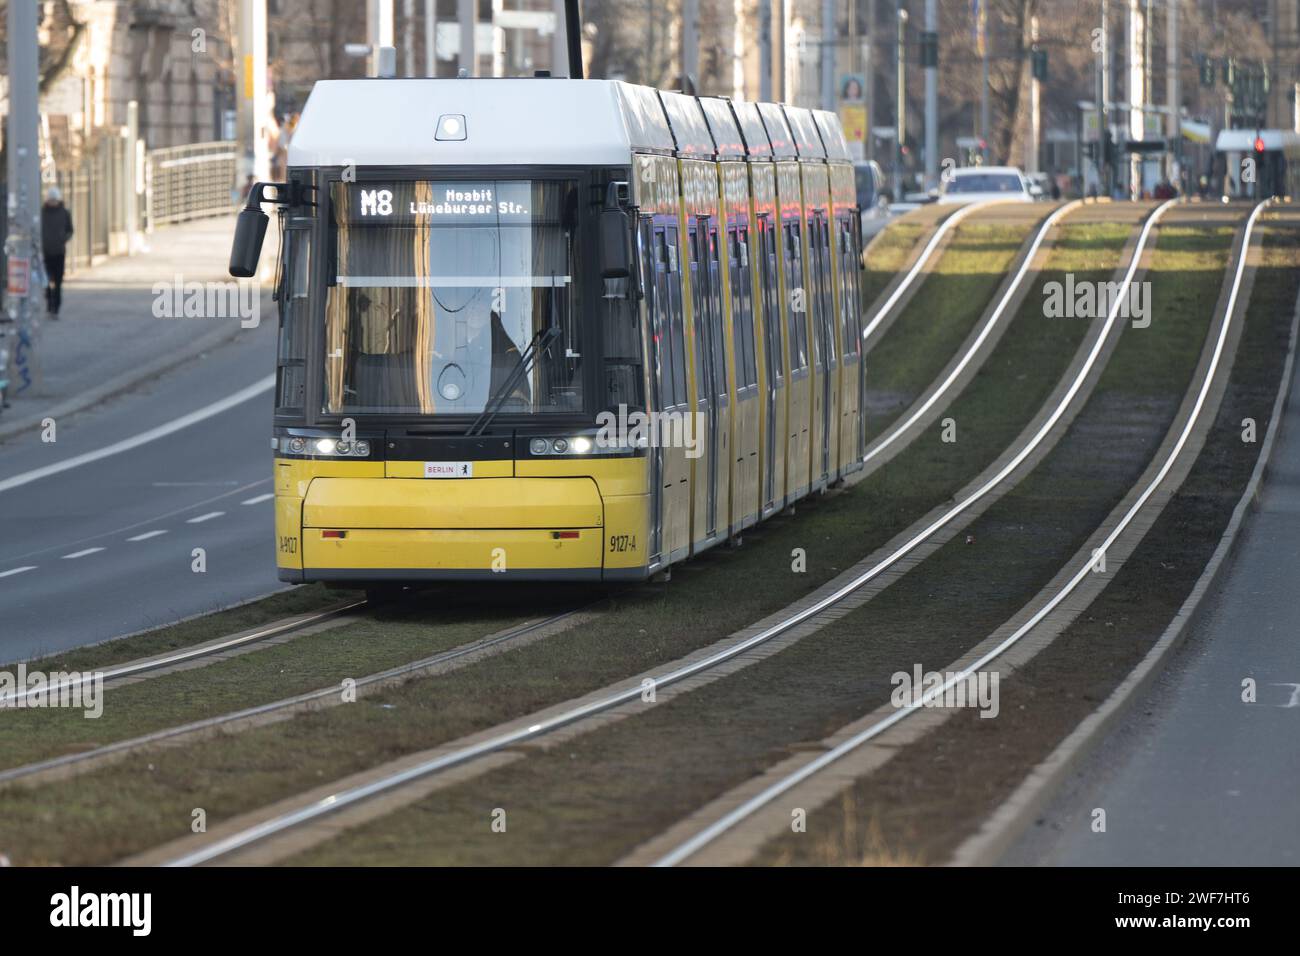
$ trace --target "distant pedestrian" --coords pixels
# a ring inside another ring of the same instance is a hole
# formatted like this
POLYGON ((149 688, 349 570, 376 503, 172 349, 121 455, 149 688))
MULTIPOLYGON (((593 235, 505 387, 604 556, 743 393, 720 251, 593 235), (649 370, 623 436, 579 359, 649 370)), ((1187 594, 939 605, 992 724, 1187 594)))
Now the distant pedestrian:
POLYGON ((46 290, 47 311, 53 319, 57 319, 61 304, 61 295, 65 266, 66 245, 74 230, 70 214, 62 202, 61 191, 56 187, 50 187, 41 210, 42 249, 48 284, 46 290))

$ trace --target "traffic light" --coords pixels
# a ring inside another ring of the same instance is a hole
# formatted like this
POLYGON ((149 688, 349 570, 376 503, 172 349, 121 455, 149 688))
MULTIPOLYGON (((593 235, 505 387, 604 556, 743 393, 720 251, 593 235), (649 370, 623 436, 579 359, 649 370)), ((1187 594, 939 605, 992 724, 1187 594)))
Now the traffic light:
POLYGON ((1082 149, 1084 157, 1091 161, 1096 159, 1096 143, 1093 141, 1083 142, 1082 149))
POLYGON ((939 42, 938 33, 933 31, 925 31, 921 33, 920 46, 920 58, 922 67, 937 67, 939 59, 939 42))
POLYGON ((1040 49, 1034 49, 1032 52, 1032 73, 1034 80, 1043 81, 1047 80, 1048 62, 1048 55, 1046 50, 1040 49))
POLYGON ((1118 153, 1117 144, 1109 129, 1106 129, 1103 133, 1103 156, 1106 164, 1113 167, 1117 165, 1118 153))
POLYGON ((1254 149, 1256 153, 1262 154, 1265 150, 1265 144, 1261 135, 1257 135, 1254 140, 1254 149))
POLYGON ((1215 69, 1213 61, 1208 57, 1202 55, 1199 59, 1200 82, 1202 87, 1207 88, 1213 88, 1215 84, 1215 69))

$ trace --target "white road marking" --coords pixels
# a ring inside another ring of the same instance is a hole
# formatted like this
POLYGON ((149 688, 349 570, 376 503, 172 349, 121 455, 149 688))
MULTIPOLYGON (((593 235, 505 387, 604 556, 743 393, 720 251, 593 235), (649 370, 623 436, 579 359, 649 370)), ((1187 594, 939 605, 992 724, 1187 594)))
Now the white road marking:
POLYGON ((99 552, 104 551, 105 547, 93 547, 61 556, 63 560, 75 559, 99 552))
POLYGON ((126 439, 98 449, 0 480, 0 493, 140 446, 171 434, 212 417, 270 390, 274 386, 275 376, 271 375, 227 397, 188 414, 126 439))
POLYGON ((254 505, 273 498, 276 496, 272 493, 266 493, 246 500, 240 503, 243 505, 254 505))
POLYGON ((126 540, 130 542, 137 542, 146 540, 155 537, 166 534, 168 530, 162 529, 146 532, 142 534, 127 538, 126 540))
POLYGON ((36 569, 37 566, 23 566, 17 568, 11 569, 0 573, 0 578, 2 578, 36 569))
POLYGON ((215 511, 189 519, 188 518, 187 523, 194 524, 202 523, 221 516, 226 513, 222 511, 215 511))
POLYGON ((162 522, 166 520, 195 510, 199 507, 240 494, 245 493, 255 487, 270 482, 273 478, 267 477, 246 484, 236 489, 205 498, 199 501, 190 503, 161 514, 104 532, 50 546, 38 548, 19 554, 10 556, 10 561, 59 551, 64 547, 70 547, 96 540, 113 539, 122 534, 162 522))

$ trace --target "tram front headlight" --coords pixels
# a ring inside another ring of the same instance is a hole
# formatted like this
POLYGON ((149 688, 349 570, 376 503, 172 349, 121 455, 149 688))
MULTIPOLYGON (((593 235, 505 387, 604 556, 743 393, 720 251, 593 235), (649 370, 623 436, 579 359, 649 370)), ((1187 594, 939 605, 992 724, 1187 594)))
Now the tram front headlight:
POLYGON ((274 441, 273 447, 285 453, 295 455, 340 458, 368 458, 372 452, 369 440, 347 440, 332 436, 283 436, 282 437, 274 441))
POLYGON ((563 438, 558 438, 553 440, 552 445, 553 452, 557 454, 564 454, 568 448, 568 441, 563 438))
POLYGON ((535 455, 545 455, 549 449, 549 442, 544 438, 532 438, 529 445, 530 452, 535 455))
POLYGON ((571 444, 572 451, 577 454, 586 454, 591 451, 593 445, 592 440, 584 436, 579 436, 574 438, 571 444))

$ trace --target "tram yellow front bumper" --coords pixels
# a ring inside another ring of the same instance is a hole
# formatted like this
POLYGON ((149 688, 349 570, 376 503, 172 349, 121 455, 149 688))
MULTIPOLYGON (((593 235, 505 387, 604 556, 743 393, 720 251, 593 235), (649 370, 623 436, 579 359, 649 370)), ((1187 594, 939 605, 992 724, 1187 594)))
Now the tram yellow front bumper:
POLYGON ((595 482, 589 478, 493 478, 471 479, 314 478, 309 485, 302 507, 302 560, 309 577, 331 577, 313 572, 392 571, 394 577, 442 576, 441 572, 544 576, 550 571, 601 573, 603 541, 603 503, 595 482))

